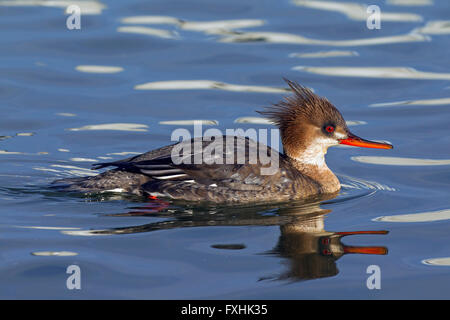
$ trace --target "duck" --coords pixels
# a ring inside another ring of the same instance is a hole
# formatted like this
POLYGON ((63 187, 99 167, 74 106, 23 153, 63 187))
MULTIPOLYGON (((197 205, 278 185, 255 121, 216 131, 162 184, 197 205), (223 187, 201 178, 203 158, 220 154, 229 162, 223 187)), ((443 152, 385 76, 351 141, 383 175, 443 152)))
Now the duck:
POLYGON ((321 197, 335 197, 342 188, 339 180, 326 164, 325 156, 329 147, 340 145, 382 149, 393 149, 392 144, 362 139, 351 132, 339 110, 325 98, 317 95, 310 89, 295 82, 285 79, 292 92, 291 96, 258 112, 278 127, 283 153, 246 136, 217 136, 213 138, 196 137, 118 161, 94 164, 92 169, 113 168, 94 176, 70 178, 55 181, 53 185, 66 191, 86 193, 123 192, 147 197, 199 202, 230 203, 269 202, 314 199, 321 197))

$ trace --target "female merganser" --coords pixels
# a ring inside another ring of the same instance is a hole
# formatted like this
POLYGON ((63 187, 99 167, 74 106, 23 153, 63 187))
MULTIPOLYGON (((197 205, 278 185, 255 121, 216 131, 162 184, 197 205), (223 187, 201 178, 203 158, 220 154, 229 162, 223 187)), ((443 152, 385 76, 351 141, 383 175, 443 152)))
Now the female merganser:
POLYGON ((340 182, 326 164, 324 158, 328 147, 339 144, 371 148, 392 149, 391 144, 368 141, 360 138, 350 132, 340 112, 326 99, 318 96, 309 89, 290 81, 286 80, 294 95, 260 113, 266 116, 279 127, 284 154, 280 154, 276 150, 245 137, 234 136, 222 136, 220 148, 214 147, 213 157, 216 162, 174 161, 174 150, 188 150, 185 144, 194 145, 193 151, 188 154, 182 154, 184 159, 195 160, 200 153, 200 159, 211 159, 211 145, 213 139, 196 138, 164 147, 136 156, 114 162, 95 164, 94 170, 110 166, 117 167, 93 177, 63 179, 55 182, 66 190, 90 193, 112 191, 119 191, 142 195, 194 201, 209 201, 217 203, 263 201, 282 201, 311 198, 321 195, 334 195, 340 190, 340 182), (270 166, 259 159, 251 162, 251 154, 264 154, 271 157, 276 156, 278 167, 269 174, 262 174, 263 169, 270 166), (233 148, 230 162, 229 141, 233 148), (240 151, 241 147, 245 147, 244 157, 240 151), (200 145, 200 149, 195 147, 196 143, 200 145))

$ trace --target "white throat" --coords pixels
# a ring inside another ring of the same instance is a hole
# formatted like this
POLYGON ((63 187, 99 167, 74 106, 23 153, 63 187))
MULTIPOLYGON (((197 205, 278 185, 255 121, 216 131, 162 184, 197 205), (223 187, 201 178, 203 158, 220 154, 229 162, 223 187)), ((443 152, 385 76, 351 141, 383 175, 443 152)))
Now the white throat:
POLYGON ((303 150, 303 152, 296 157, 293 158, 303 164, 317 166, 319 170, 329 169, 328 168, 325 161, 325 155, 329 147, 337 144, 336 140, 329 138, 323 137, 319 137, 314 140, 307 148, 303 150))

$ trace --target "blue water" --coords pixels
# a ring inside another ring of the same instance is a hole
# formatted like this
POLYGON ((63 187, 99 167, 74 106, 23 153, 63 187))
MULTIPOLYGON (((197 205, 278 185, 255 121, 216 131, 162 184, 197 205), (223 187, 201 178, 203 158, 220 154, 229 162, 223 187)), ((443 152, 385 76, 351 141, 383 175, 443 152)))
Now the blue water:
POLYGON ((394 5, 392 1, 371 1, 387 13, 400 13, 388 21, 381 19, 381 29, 368 30, 365 18, 354 18, 358 9, 322 10, 311 6, 322 1, 222 1, 67 1, 82 6, 81 30, 67 30, 64 8, 37 3, 18 6, 0 0, 0 298, 64 298, 234 299, 413 298, 450 298, 450 281, 449 126, 450 67, 448 58, 450 5, 446 0, 423 1, 422 5, 394 5), (337 199, 308 205, 296 203, 254 206, 220 207, 181 203, 149 202, 140 198, 115 195, 80 197, 49 191, 48 184, 57 178, 90 174, 91 163, 123 158, 171 143, 170 136, 175 128, 193 128, 190 124, 164 125, 161 121, 188 120, 215 120, 217 124, 206 128, 270 128, 266 125, 235 123, 239 117, 259 116, 254 112, 285 97, 283 77, 297 81, 331 100, 349 121, 359 121, 350 130, 364 138, 390 141, 395 150, 331 148, 326 161, 345 185, 337 199), (336 237, 331 257, 313 246, 324 238, 351 231, 387 231, 384 235, 352 235, 341 239, 346 246, 379 247, 385 254, 338 254, 342 247, 336 237), (81 271, 81 289, 68 290, 66 283, 69 265, 77 265, 81 271), (367 267, 379 266, 381 288, 369 290, 367 267), (189 89, 192 80, 206 80, 224 83, 220 88, 189 89), (140 90, 138 86, 148 83, 182 80, 169 90, 166 82, 157 90, 140 90), (116 73, 88 72, 80 66, 113 66, 116 73), (229 21, 218 27, 193 22, 229 21), (233 87, 229 85, 265 87, 257 93, 245 87, 233 87), (150 16, 142 25, 129 17, 150 16), (242 20, 248 25, 233 26, 229 20, 242 20), (91 125, 111 124, 108 130, 91 125))

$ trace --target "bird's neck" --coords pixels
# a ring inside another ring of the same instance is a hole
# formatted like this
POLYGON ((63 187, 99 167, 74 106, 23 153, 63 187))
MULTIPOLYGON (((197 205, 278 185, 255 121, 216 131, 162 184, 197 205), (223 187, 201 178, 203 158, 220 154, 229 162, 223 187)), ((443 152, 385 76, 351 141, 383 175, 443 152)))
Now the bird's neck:
POLYGON ((306 149, 293 154, 287 154, 290 159, 293 166, 303 174, 309 177, 320 184, 323 193, 333 193, 340 190, 340 182, 333 172, 329 169, 325 161, 326 148, 319 146, 306 149))

